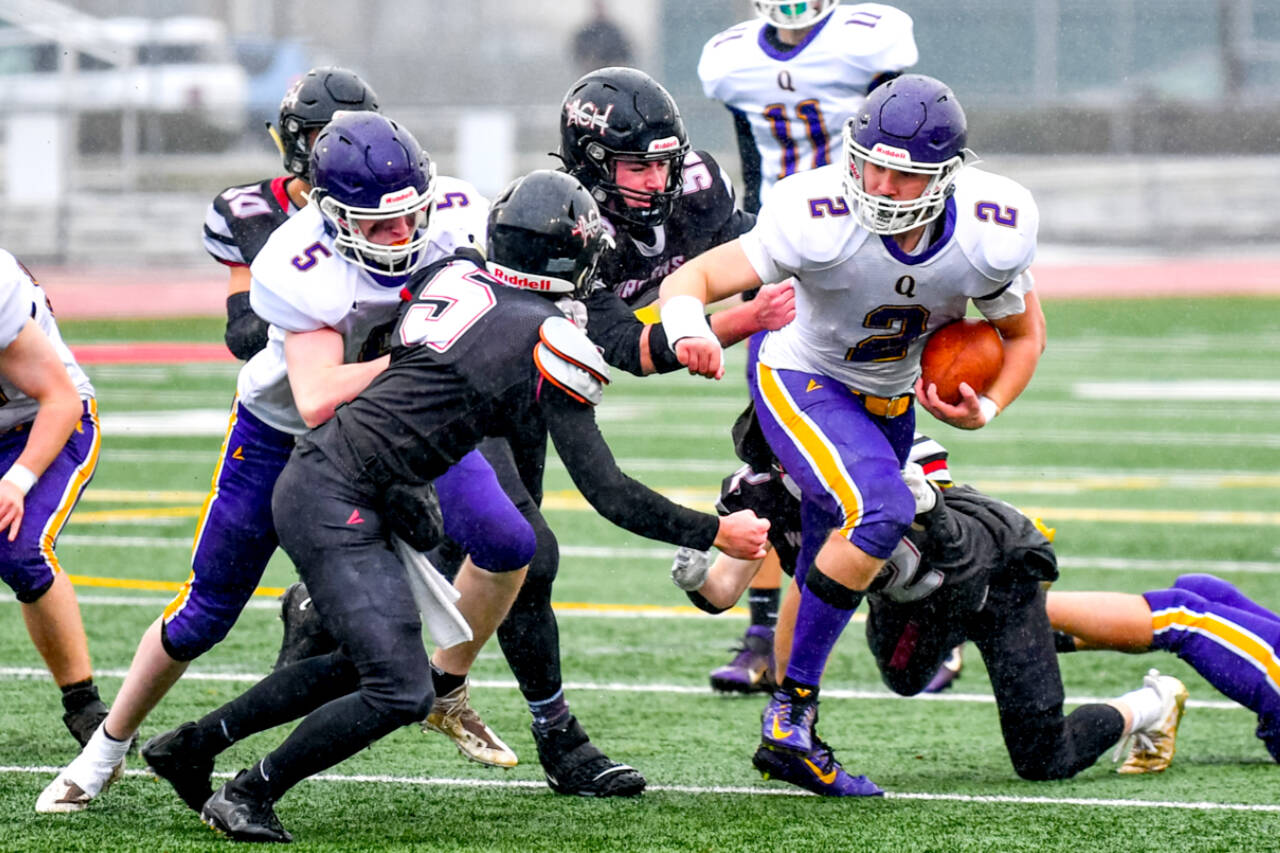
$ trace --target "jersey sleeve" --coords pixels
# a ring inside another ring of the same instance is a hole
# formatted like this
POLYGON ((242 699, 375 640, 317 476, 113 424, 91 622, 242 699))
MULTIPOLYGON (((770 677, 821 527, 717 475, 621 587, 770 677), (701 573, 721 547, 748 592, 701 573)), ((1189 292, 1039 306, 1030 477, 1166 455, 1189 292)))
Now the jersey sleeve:
POLYGON ((717 34, 705 43, 698 62, 697 71, 704 93, 708 98, 727 103, 728 94, 725 86, 734 66, 734 59, 740 46, 748 36, 754 22, 743 22, 717 34))
POLYGON ((216 261, 231 266, 246 266, 251 264, 276 228, 288 219, 287 200, 281 179, 250 185, 231 187, 219 194, 207 207, 203 230, 203 243, 206 250, 216 261), (284 207, 276 196, 277 190, 284 201, 284 207))
POLYGON ((994 284, 989 292, 971 294, 978 308, 991 320, 1022 313, 1025 294, 1031 290, 1033 281, 1028 269, 1034 259, 1037 245, 1039 212, 1031 193, 1014 180, 967 166, 956 183, 955 199, 957 222, 957 238, 965 255, 975 268, 994 284))
POLYGON ((12 344, 33 314, 33 304, 34 284, 23 268, 10 253, 0 250, 0 349, 5 348, 12 344))
POLYGON ((875 3, 865 3, 844 7, 845 29, 858 36, 850 42, 853 48, 846 56, 846 61, 860 71, 873 75, 883 72, 899 72, 916 64, 919 58, 918 48, 914 39, 913 21, 909 14, 891 6, 875 3))
POLYGON ((447 176, 438 176, 435 197, 428 227, 432 249, 441 256, 450 254, 461 249, 471 248, 479 250, 482 254, 485 250, 489 201, 471 183, 447 176))
POLYGON ((255 314, 283 331, 304 332, 337 325, 351 309, 351 287, 345 276, 347 262, 337 255, 330 242, 323 238, 323 227, 318 213, 308 207, 276 231, 251 266, 250 304, 255 314))

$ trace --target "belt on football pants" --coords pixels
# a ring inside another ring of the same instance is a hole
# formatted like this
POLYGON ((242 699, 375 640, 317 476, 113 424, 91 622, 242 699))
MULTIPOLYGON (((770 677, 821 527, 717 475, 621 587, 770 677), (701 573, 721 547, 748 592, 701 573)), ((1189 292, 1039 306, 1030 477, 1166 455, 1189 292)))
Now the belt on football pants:
POLYGON ((915 395, 909 393, 893 397, 880 397, 867 394, 854 389, 850 389, 862 402, 866 411, 872 415, 884 418, 897 418, 910 410, 915 395))

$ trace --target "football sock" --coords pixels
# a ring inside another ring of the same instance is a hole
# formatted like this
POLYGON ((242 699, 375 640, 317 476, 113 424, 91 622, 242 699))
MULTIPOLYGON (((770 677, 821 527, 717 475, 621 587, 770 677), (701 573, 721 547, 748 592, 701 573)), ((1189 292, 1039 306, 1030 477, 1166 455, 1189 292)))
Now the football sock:
POLYGON ((1163 702, 1161 696, 1154 688, 1144 687, 1137 690, 1128 692, 1117 698, 1117 702, 1122 703, 1129 707, 1132 712, 1133 718, 1126 734, 1147 728, 1159 720, 1163 707, 1163 702))
POLYGON ((91 677, 85 680, 62 686, 61 691, 61 700, 65 711, 70 714, 74 714, 92 703, 100 700, 99 692, 91 677))
POLYGON ((360 692, 350 692, 345 695, 327 702, 305 717, 279 747, 272 751, 249 776, 263 777, 270 789, 265 798, 275 801, 300 781, 330 768, 404 725, 403 715, 378 709, 366 701, 360 692))
POLYGON ((861 598, 861 593, 846 588, 826 576, 815 565, 810 568, 801 596, 795 626, 791 655, 786 671, 787 676, 805 684, 820 684, 827 660, 836 642, 852 617, 857 604, 861 598), (853 603, 851 607, 841 607, 827 601, 834 598, 840 599, 839 604, 853 603), (837 588, 828 592, 827 587, 837 588))
POLYGON ((449 694, 466 683, 467 679, 467 674, 458 675, 446 672, 432 664, 431 669, 433 689, 436 696, 441 697, 449 694))
POLYGON ((1064 654, 1078 651, 1074 636, 1065 632, 1054 630, 1053 635, 1055 649, 1058 654, 1064 654))
POLYGON ((760 588, 750 587, 748 591, 748 603, 750 614, 750 625, 755 626, 763 626, 771 629, 776 626, 780 595, 780 591, 777 587, 769 588, 760 588))
POLYGON ((197 721, 199 742, 215 755, 234 742, 250 735, 295 720, 332 700, 357 690, 359 682, 355 667, 345 655, 335 652, 302 660, 272 673, 239 696, 197 721))
POLYGON ((533 729, 539 733, 545 733, 555 728, 567 720, 570 715, 569 705, 563 694, 563 690, 559 690, 551 698, 544 700, 527 702, 533 717, 533 729))
POLYGON ((797 698, 801 699, 805 703, 817 701, 819 690, 818 684, 810 684, 798 681, 790 676, 786 676, 780 686, 781 691, 797 698))
POLYGON ((110 777, 113 769, 126 755, 131 739, 117 740, 106 735, 105 726, 99 726, 84 748, 62 773, 73 781, 89 795, 96 797, 110 777))

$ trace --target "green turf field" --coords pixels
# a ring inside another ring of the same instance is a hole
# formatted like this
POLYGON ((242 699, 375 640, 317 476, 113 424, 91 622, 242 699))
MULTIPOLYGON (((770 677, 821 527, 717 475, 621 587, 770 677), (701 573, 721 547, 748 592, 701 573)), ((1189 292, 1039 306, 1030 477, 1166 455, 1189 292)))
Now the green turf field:
MULTIPOLYGON (((934 699, 893 699, 880 683, 857 622, 846 632, 828 668, 821 731, 850 771, 867 774, 891 793, 882 801, 827 801, 760 779, 750 766, 762 700, 711 696, 705 678, 744 628, 744 615, 696 616, 667 578, 670 548, 620 532, 592 515, 554 461, 548 474, 548 517, 559 536, 564 560, 556 587, 568 697, 595 742, 647 775, 650 791, 634 802, 558 798, 542 782, 523 704, 494 643, 476 665, 473 702, 521 756, 521 766, 507 773, 465 763, 443 738, 408 727, 289 794, 277 811, 302 848, 368 850, 960 850, 1183 851, 1280 849, 1280 771, 1253 735, 1255 720, 1169 655, 1073 654, 1062 661, 1069 702, 1110 697, 1137 686, 1150 665, 1184 678, 1192 696, 1173 768, 1155 777, 1119 777, 1105 761, 1065 783, 1020 782, 1005 755, 985 673, 972 646, 956 688, 934 699)), ((1166 585, 1183 572, 1212 570, 1274 608, 1280 602, 1280 299, 1050 302, 1048 351, 1028 392, 989 428, 966 434, 921 418, 921 427, 950 448, 953 474, 1044 518, 1057 532, 1063 588, 1137 591, 1166 585)), ((75 577, 104 698, 113 697, 139 637, 170 595, 152 583, 184 580, 194 520, 221 440, 216 425, 234 387, 234 364, 90 367, 107 430, 98 475, 61 540, 59 556, 75 577), (183 424, 196 434, 154 434, 159 424, 183 424)), ((17 604, 6 593, 0 609, 0 850, 189 850, 225 845, 139 766, 82 814, 38 816, 32 810, 38 792, 76 752, 61 722, 57 693, 25 635, 17 604)), ((669 493, 708 507, 722 477, 736 467, 726 429, 745 401, 741 354, 734 352, 726 381, 617 377, 598 414, 624 470, 669 493)), ((197 662, 143 728, 145 737, 211 710, 267 671, 280 641, 274 597, 265 589, 223 644, 197 662)), ((63 335, 73 343, 130 340, 219 340, 218 321, 181 323, 66 322, 63 335)), ((278 730, 237 744, 218 768, 231 774, 279 742, 278 730)), ((277 556, 262 584, 279 589, 294 579, 289 563, 277 556)))

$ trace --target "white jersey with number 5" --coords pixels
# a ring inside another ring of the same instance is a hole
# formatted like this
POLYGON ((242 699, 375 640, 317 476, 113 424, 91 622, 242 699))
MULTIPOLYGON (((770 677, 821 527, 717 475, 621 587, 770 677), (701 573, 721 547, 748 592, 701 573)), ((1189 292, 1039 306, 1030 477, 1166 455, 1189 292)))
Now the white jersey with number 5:
MULTIPOLYGON (((239 373, 237 389, 241 404, 272 428, 297 435, 308 430, 295 406, 288 378, 283 344, 285 333, 331 328, 343 334, 345 363, 367 360, 385 353, 402 299, 402 285, 386 286, 339 254, 317 208, 311 204, 278 227, 252 263, 250 297, 254 312, 271 324, 266 347, 247 362, 239 373)), ((436 199, 428 221, 428 245, 421 253, 417 265, 423 267, 461 248, 485 245, 488 202, 470 183, 440 175, 436 180, 436 199)))
POLYGON ((837 162, 843 124, 862 107, 871 80, 880 73, 904 70, 918 60, 911 16, 891 6, 875 3, 840 5, 798 45, 783 53, 765 37, 766 22, 758 19, 741 23, 716 35, 703 47, 698 70, 705 94, 747 117, 761 159, 762 203, 780 177, 837 162))
POLYGON ((1034 257, 1039 214, 1029 191, 1013 180, 969 166, 960 171, 943 215, 933 222, 916 255, 905 254, 891 236, 874 235, 860 226, 840 191, 841 167, 834 165, 790 177, 779 183, 759 214, 755 228, 741 238, 741 245, 754 269, 766 283, 795 276, 796 319, 765 338, 759 360, 772 368, 798 370, 828 376, 857 391, 886 397, 909 393, 919 372, 920 354, 929 335, 944 324, 963 317, 970 299, 988 320, 1022 314, 1032 281, 1028 268, 1034 257))

